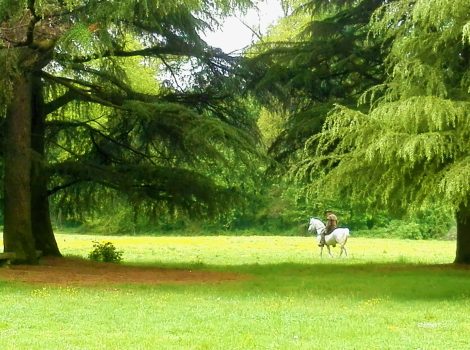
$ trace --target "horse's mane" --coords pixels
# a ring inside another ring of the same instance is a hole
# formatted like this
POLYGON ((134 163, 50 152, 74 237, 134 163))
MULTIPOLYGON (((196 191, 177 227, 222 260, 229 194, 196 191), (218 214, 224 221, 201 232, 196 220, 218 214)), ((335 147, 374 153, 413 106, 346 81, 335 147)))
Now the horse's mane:
POLYGON ((323 223, 323 221, 319 218, 315 217, 311 217, 311 221, 313 219, 319 221, 323 223))

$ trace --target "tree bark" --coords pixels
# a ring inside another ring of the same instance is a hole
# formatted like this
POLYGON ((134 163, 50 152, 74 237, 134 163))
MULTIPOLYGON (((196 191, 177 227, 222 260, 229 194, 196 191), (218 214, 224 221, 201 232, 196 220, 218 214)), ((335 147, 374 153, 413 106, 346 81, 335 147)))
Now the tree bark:
POLYGON ((4 252, 14 252, 16 256, 15 262, 33 264, 37 262, 37 257, 34 238, 32 233, 31 212, 31 128, 32 106, 32 82, 31 73, 26 73, 16 78, 14 82, 12 99, 7 109, 6 118, 4 145, 4 235, 4 252))
POLYGON ((463 264, 470 264, 470 203, 465 204, 461 204, 458 209, 456 214, 457 228, 457 242, 456 257, 454 263, 463 264))
POLYGON ((36 250, 41 251, 43 256, 61 256, 53 231, 50 216, 47 186, 48 182, 48 177, 46 169, 45 152, 45 118, 44 103, 40 78, 35 77, 33 84, 34 88, 33 93, 33 103, 31 143, 32 149, 31 190, 31 217, 33 225, 32 231, 35 241, 36 250))

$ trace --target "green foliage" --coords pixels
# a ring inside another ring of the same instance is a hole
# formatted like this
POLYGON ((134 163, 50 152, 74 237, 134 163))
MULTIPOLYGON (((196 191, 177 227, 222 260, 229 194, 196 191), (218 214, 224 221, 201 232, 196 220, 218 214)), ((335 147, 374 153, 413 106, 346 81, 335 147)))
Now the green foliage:
MULTIPOLYGON (((119 200, 119 197, 113 197, 112 202, 100 201, 100 208, 94 207, 93 210, 83 212, 81 210, 82 217, 80 218, 77 213, 70 213, 70 218, 76 220, 77 225, 76 230, 83 233, 92 231, 102 235, 134 235, 139 233, 146 232, 149 227, 156 226, 152 219, 152 213, 140 208, 130 205, 128 201, 124 200, 119 200)), ((66 227, 71 225, 74 221, 66 221, 64 226, 66 227)), ((55 225, 59 226, 56 220, 55 225)))
POLYGON ((93 241, 93 250, 88 254, 88 258, 94 261, 103 262, 118 263, 122 261, 123 251, 117 250, 113 243, 109 242, 105 242, 101 243, 97 241, 93 241))
POLYGON ((14 20, 18 20, 18 17, 21 17, 22 14, 21 11, 25 6, 26 2, 25 0, 4 0, 0 1, 0 21, 2 22, 6 20, 7 19, 14 17, 14 20))
POLYGON ((310 1, 300 7, 287 18, 282 20, 272 31, 270 36, 250 51, 251 58, 248 63, 253 73, 253 90, 259 100, 272 108, 281 109, 285 120, 284 129, 270 149, 270 153, 278 160, 284 163, 297 159, 305 141, 311 134, 319 132, 324 119, 335 103, 354 105, 358 95, 368 88, 383 80, 384 73, 381 49, 383 42, 367 39, 369 17, 381 2, 364 0, 351 2, 345 1, 310 1), (297 22, 293 27, 292 21, 297 22))
POLYGON ((432 217, 424 219, 415 218, 417 219, 399 220, 391 220, 383 227, 378 226, 371 230, 360 230, 354 233, 358 236, 363 236, 368 237, 368 236, 388 238, 411 239, 415 240, 438 239, 446 239, 453 224, 453 222, 449 217, 447 222, 441 222, 441 220, 436 220, 432 217))
MULTIPOLYGON (((305 196, 309 193, 300 187, 309 180, 308 176, 298 175, 299 184, 294 185, 289 170, 296 169, 295 164, 306 161, 304 151, 307 140, 313 135, 319 133, 328 114, 338 102, 347 106, 355 106, 357 97, 365 90, 384 80, 383 50, 387 50, 387 45, 380 39, 368 38, 369 18, 381 1, 325 1, 291 2, 297 9, 273 28, 266 40, 255 46, 250 52, 250 62, 254 78, 253 90, 259 101, 282 118, 282 130, 276 132, 276 138, 270 143, 269 154, 277 161, 270 169, 276 174, 283 174, 286 178, 285 182, 292 184, 285 188, 285 197, 294 196, 296 202, 288 211, 297 212, 295 216, 297 221, 303 222, 310 216, 321 216, 326 207, 335 207, 348 214, 343 215, 348 225, 361 226, 368 220, 359 214, 362 208, 361 204, 346 204, 341 196, 336 196, 326 187, 318 187, 317 193, 305 196), (355 215, 348 215, 354 211, 355 215)), ((310 165, 306 165, 306 174, 312 169, 310 165)), ((261 124, 264 134, 269 128, 261 124)))
MULTIPOLYGON (((244 194, 253 190, 262 154, 259 150, 259 136, 250 106, 240 97, 240 81, 228 76, 238 64, 236 60, 207 45, 200 37, 201 31, 216 24, 216 19, 252 5, 249 0, 185 1, 127 0, 116 2, 70 0, 60 2, 45 0, 33 2, 20 1, 10 8, 10 1, 1 3, 0 11, 10 9, 7 14, 0 12, 5 21, 2 26, 15 28, 16 41, 4 36, 0 37, 0 78, 4 90, 0 94, 0 114, 2 118, 8 102, 8 86, 14 83, 14 74, 24 74, 24 61, 31 62, 29 68, 37 77, 33 115, 46 125, 43 137, 44 149, 34 149, 47 169, 48 191, 54 207, 60 207, 66 219, 82 221, 84 213, 99 212, 111 207, 113 200, 152 211, 156 208, 169 215, 215 216, 241 202, 244 194), (18 50, 25 46, 31 56, 19 63, 18 50), (27 12, 20 27, 10 15, 14 13, 19 16, 27 12)), ((42 130, 33 130, 33 134, 42 136, 42 130)))
POLYGON ((71 58, 78 57, 91 54, 99 54, 99 49, 96 44, 97 42, 94 37, 92 32, 85 23, 77 23, 69 28, 66 33, 60 36, 55 45, 55 50, 59 53, 67 53, 71 58))
POLYGON ((468 58, 469 48, 464 39, 464 28, 469 18, 468 2, 447 2, 445 7, 440 1, 424 2, 397 1, 386 5, 379 11, 375 20, 376 33, 393 37, 393 45, 387 61, 391 74, 386 83, 383 97, 374 99, 370 113, 363 113, 355 109, 339 106, 328 116, 322 134, 311 137, 306 146, 306 159, 299 165, 297 173, 298 177, 311 181, 310 194, 315 195, 319 188, 327 187, 346 198, 360 202, 367 199, 369 204, 415 212, 431 203, 439 203, 447 209, 456 209, 460 204, 468 201, 470 190, 469 176, 470 172, 468 141, 470 133, 468 121, 470 117, 470 97, 465 78, 469 68, 470 60, 460 60, 461 55, 468 58), (456 14, 449 20, 451 12, 456 14), (397 16, 397 12, 402 13, 403 17, 397 16))
POLYGON ((260 112, 259 118, 257 122, 259 128, 262 134, 265 145, 269 148, 273 143, 279 136, 279 135, 283 129, 284 122, 282 117, 280 113, 272 112, 263 107, 260 112))

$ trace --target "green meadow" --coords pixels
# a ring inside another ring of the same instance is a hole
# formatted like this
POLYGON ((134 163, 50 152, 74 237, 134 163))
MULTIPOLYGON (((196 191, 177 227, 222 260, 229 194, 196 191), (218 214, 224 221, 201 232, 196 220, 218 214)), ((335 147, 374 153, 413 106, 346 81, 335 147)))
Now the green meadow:
MULTIPOLYGON (((237 273, 244 277, 239 280, 209 283, 143 285, 59 286, 16 283, 0 280, 0 345, 3 349, 311 349, 470 349, 470 269, 451 265, 455 251, 455 241, 414 241, 352 237, 347 245, 349 256, 344 258, 319 257, 319 250, 311 237, 231 236, 189 237, 142 237, 57 234, 57 240, 64 255, 85 256, 90 252, 94 241, 110 241, 123 252, 124 264, 237 273)), ((337 256, 339 248, 332 250, 337 256)))

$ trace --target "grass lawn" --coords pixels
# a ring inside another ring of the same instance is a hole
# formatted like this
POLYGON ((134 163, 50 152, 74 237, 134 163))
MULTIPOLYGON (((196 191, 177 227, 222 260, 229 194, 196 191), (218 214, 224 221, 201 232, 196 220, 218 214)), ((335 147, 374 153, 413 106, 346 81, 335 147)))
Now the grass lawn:
POLYGON ((92 248, 92 240, 109 241, 124 252, 124 263, 191 269, 237 272, 251 277, 231 282, 147 285, 58 286, 14 283, 0 280, 0 347, 4 349, 283 349, 470 349, 470 270, 449 265, 454 258, 455 242, 443 241, 411 241, 384 239, 351 238, 348 244, 349 258, 318 258, 318 249, 310 237, 235 237, 231 236, 191 237, 125 237, 57 234, 58 243, 64 254, 86 256, 92 248))

